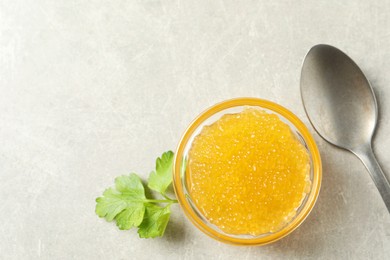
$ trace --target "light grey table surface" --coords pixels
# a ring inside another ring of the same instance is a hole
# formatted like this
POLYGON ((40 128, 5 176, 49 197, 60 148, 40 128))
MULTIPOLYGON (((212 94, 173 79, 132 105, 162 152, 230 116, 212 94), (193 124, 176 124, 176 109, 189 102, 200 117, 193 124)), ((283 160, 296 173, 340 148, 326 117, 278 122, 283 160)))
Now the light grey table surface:
POLYGON ((279 1, 119 0, 115 1, 45 0, 0 0, 0 259, 295 259, 390 259, 390 217, 374 185, 364 167, 356 157, 325 142, 313 131, 304 112, 299 93, 300 68, 305 54, 311 46, 320 43, 332 44, 347 52, 361 67, 371 81, 377 95, 380 108, 379 126, 374 142, 374 149, 385 172, 390 175, 390 0, 361 1, 279 1), (236 247, 216 242, 199 231, 187 220, 178 205, 173 206, 172 219, 163 238, 140 240, 135 230, 119 231, 115 225, 97 217, 94 212, 95 200, 116 176, 134 171, 145 179, 154 166, 155 158, 166 150, 175 148, 183 131, 196 115, 218 101, 241 96, 259 97, 277 102, 296 113, 310 128, 319 146, 323 161, 323 183, 318 201, 310 216, 295 232, 278 242, 262 247, 236 247))

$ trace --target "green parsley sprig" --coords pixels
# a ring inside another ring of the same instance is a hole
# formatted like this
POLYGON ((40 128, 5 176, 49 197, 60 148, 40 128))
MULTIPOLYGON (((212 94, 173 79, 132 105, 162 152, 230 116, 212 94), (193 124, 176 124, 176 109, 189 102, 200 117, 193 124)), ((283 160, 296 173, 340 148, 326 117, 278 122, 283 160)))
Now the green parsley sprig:
POLYGON ((115 187, 109 188, 104 191, 103 196, 96 199, 97 202, 95 211, 98 216, 104 218, 111 223, 114 219, 119 229, 123 230, 127 230, 133 227, 138 227, 138 233, 141 238, 151 238, 158 237, 163 235, 170 218, 170 206, 178 201, 167 196, 166 191, 169 186, 172 182, 172 173, 173 159, 174 155, 171 150, 162 154, 161 158, 157 158, 155 171, 151 172, 148 181, 147 187, 152 190, 158 192, 164 199, 151 199, 146 197, 145 193, 145 189, 139 176, 134 173, 127 175, 120 176, 115 179, 115 187))

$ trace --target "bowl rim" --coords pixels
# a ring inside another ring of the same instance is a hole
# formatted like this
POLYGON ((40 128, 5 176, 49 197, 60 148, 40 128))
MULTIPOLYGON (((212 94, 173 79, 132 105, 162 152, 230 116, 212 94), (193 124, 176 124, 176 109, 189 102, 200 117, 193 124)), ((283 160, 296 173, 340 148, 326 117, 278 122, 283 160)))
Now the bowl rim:
POLYGON ((321 186, 322 174, 322 164, 319 151, 314 139, 305 125, 298 117, 286 108, 271 101, 258 98, 245 97, 226 100, 218 103, 206 109, 196 117, 186 129, 180 140, 175 153, 173 169, 173 185, 176 196, 180 205, 188 219, 199 229, 211 237, 222 242, 238 245, 264 245, 278 240, 293 232, 305 220, 313 208, 317 200, 321 186), (238 238, 219 233, 218 231, 207 225, 192 211, 191 206, 187 200, 182 186, 180 173, 183 154, 188 141, 196 129, 207 119, 217 113, 227 109, 242 106, 250 106, 264 108, 281 115, 291 123, 299 132, 306 143, 307 147, 312 158, 313 168, 313 177, 311 191, 303 208, 295 218, 287 225, 282 229, 276 232, 266 236, 256 238, 246 239, 238 238))

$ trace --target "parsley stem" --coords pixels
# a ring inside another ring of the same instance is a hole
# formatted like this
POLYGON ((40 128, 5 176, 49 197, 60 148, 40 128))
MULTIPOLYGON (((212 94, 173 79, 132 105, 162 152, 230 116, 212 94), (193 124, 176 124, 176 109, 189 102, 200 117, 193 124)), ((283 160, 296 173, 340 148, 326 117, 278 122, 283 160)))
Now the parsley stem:
POLYGON ((177 203, 178 201, 174 199, 172 199, 165 194, 163 193, 161 193, 162 196, 168 200, 173 201, 177 203))
POLYGON ((173 203, 177 203, 179 201, 170 199, 162 200, 147 199, 144 201, 154 203, 171 203, 169 204, 173 203))

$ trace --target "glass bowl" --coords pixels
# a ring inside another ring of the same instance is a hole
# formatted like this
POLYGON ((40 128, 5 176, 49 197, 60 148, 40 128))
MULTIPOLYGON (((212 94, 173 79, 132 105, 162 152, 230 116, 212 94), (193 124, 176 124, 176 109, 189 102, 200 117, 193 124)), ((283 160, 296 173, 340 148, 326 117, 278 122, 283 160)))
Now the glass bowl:
POLYGON ((206 234, 215 239, 227 243, 241 245, 262 245, 270 243, 280 239, 287 235, 297 228, 305 219, 312 209, 318 196, 321 184, 322 170, 320 155, 317 147, 313 138, 304 124, 291 112, 285 108, 275 103, 265 100, 254 98, 237 98, 219 103, 211 107, 199 115, 190 125, 185 132, 181 139, 175 154, 173 173, 173 184, 178 201, 189 220, 198 228, 206 234), (297 211, 295 216, 286 225, 276 232, 270 232, 256 236, 248 235, 236 235, 226 233, 213 224, 208 221, 197 208, 193 202, 187 186, 187 181, 188 175, 186 171, 186 165, 188 154, 194 139, 200 132, 204 126, 212 124, 226 114, 238 113, 248 107, 255 107, 277 115, 282 121, 289 125, 292 131, 307 150, 310 158, 310 179, 311 183, 310 192, 306 195, 297 211))

